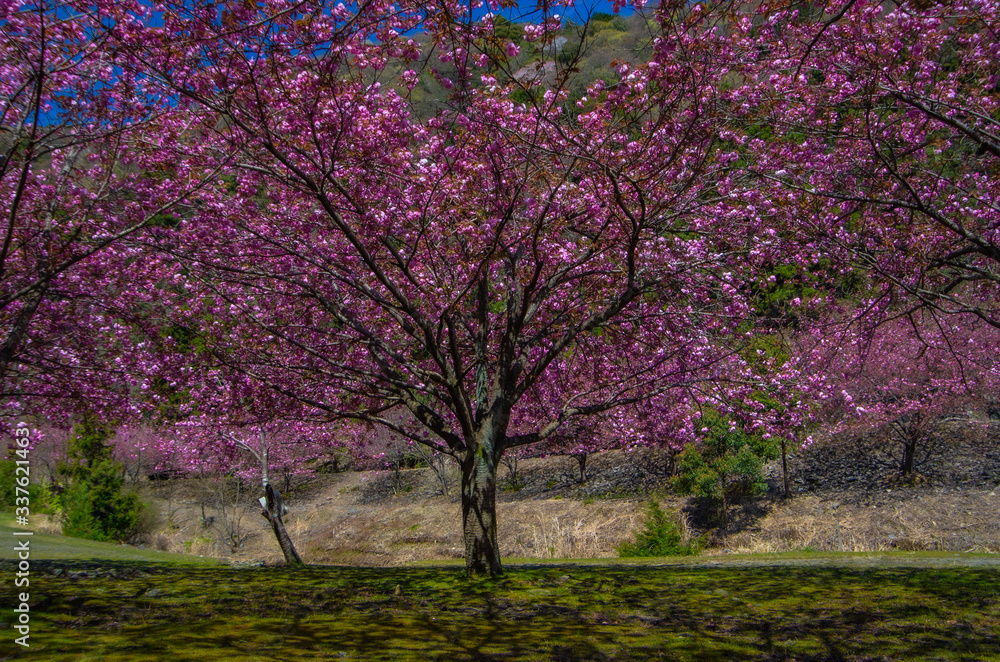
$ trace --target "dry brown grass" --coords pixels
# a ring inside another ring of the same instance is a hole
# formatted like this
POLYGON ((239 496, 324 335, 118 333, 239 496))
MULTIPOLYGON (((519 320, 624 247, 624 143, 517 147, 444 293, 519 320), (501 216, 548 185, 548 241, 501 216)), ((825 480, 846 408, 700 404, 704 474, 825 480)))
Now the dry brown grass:
POLYGON ((504 530, 500 540, 501 552, 504 556, 523 558, 598 558, 616 556, 615 548, 632 536, 642 512, 630 501, 605 501, 586 504, 579 501, 545 500, 503 504, 497 513, 504 530))
MULTIPOLYGON (((881 492, 812 493, 770 503, 765 515, 726 537, 710 530, 710 554, 783 552, 801 550, 871 552, 891 549, 1000 552, 1000 499, 994 490, 941 490, 920 486, 881 492)), ((394 494, 385 474, 345 473, 326 476, 288 495, 287 528, 305 562, 382 566, 462 557, 459 499, 439 495, 429 470, 409 470, 404 490, 394 494)), ((645 495, 626 498, 584 498, 597 481, 580 484, 566 479, 566 458, 522 461, 526 476, 536 475, 536 488, 503 492, 497 502, 501 553, 509 558, 598 558, 615 556, 617 547, 634 536, 643 523, 645 495), (546 476, 557 476, 561 486, 545 488, 546 476)), ((236 551, 226 546, 218 512, 208 503, 204 514, 215 519, 207 527, 201 512, 214 488, 211 480, 188 479, 144 486, 144 497, 152 500, 161 517, 148 543, 162 549, 242 560, 281 561, 280 549, 251 497, 229 514, 229 522, 237 517, 246 540, 236 551)), ((683 498, 660 498, 664 510, 680 513, 681 530, 688 539, 706 531, 695 531, 683 498)), ((609 466, 622 458, 605 458, 609 466)))
MULTIPOLYGON (((463 549, 460 525, 460 501, 456 498, 432 494, 431 476, 425 476, 427 489, 394 495, 390 493, 373 500, 370 485, 379 478, 361 472, 325 476, 322 487, 314 488, 306 496, 291 494, 287 500, 291 511, 286 518, 287 529, 305 561, 313 563, 344 563, 383 566, 426 560, 462 558, 463 549)), ((642 500, 604 499, 583 501, 573 499, 557 498, 498 502, 501 553, 505 556, 526 558, 615 557, 615 548, 631 536, 642 520, 642 500)), ((220 516, 213 506, 206 505, 206 515, 216 518, 211 526, 204 526, 201 507, 208 489, 190 478, 182 488, 174 487, 170 502, 171 518, 162 517, 151 538, 172 551, 219 556, 241 560, 258 559, 273 563, 281 560, 279 548, 255 505, 242 504, 241 534, 249 536, 243 547, 233 551, 226 546, 219 525, 220 516)), ((168 501, 158 494, 165 488, 158 485, 147 487, 145 496, 159 513, 166 512, 168 501)))
POLYGON ((39 514, 33 514, 31 518, 32 528, 35 532, 50 534, 61 534, 61 524, 57 518, 49 515, 39 514))
POLYGON ((760 553, 805 550, 860 552, 884 551, 894 549, 905 551, 947 551, 1000 552, 1000 522, 997 517, 1000 500, 994 491, 972 490, 955 493, 936 494, 931 491, 911 490, 895 499, 878 503, 845 503, 829 497, 801 496, 779 504, 753 528, 727 538, 724 550, 729 553, 760 553))

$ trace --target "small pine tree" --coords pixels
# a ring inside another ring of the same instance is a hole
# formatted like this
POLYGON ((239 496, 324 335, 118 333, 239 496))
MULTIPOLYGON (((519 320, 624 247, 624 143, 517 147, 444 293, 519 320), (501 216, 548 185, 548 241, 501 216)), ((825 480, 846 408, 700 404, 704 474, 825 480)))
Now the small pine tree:
POLYGON ((653 557, 690 555, 698 553, 700 548, 699 541, 685 543, 677 522, 670 518, 655 501, 650 501, 647 506, 647 512, 644 529, 638 532, 634 541, 620 545, 617 550, 620 557, 653 557))
POLYGON ((139 532, 141 516, 145 506, 134 492, 122 492, 124 480, 120 464, 113 462, 111 447, 104 443, 110 435, 109 429, 91 420, 87 420, 74 428, 74 435, 68 446, 69 462, 60 464, 59 473, 71 483, 62 496, 63 518, 63 531, 65 535, 101 541, 124 541, 133 537, 139 532))
MULTIPOLYGON (((13 511, 18 506, 17 501, 18 492, 16 491, 18 474, 15 458, 9 457, 0 460, 0 509, 13 511)), ((47 482, 30 482, 27 488, 30 506, 32 514, 44 514, 53 515, 58 513, 59 503, 47 482)))
POLYGON ((713 412, 706 412, 702 421, 709 429, 707 435, 699 445, 689 444, 678 457, 678 475, 674 480, 674 487, 681 494, 691 494, 709 500, 716 509, 723 529, 728 529, 728 506, 733 498, 761 494, 768 488, 763 473, 764 462, 777 458, 777 445, 771 440, 764 439, 759 435, 749 434, 739 427, 732 425, 728 419, 713 412))

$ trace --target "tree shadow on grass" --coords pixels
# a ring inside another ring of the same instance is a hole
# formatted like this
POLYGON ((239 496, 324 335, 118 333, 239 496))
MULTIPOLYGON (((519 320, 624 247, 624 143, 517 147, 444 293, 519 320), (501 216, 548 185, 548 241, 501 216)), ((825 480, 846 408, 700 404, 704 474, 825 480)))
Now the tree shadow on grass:
POLYGON ((469 580, 456 567, 386 568, 322 567, 206 568, 115 562, 36 562, 32 568, 32 655, 48 660, 78 659, 85 654, 110 660, 197 659, 202 660, 263 659, 576 660, 643 660, 647 659, 744 660, 986 659, 999 648, 1000 603, 996 588, 1000 575, 996 569, 924 569, 910 568, 635 566, 515 566, 499 579, 469 580))

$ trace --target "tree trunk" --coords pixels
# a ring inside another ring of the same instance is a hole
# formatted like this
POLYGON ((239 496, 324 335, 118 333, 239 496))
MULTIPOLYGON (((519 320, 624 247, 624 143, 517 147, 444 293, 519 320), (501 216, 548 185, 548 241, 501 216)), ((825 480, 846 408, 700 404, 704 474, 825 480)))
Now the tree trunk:
POLYGON ((728 533, 728 503, 726 494, 727 482, 723 476, 721 482, 722 486, 721 493, 721 504, 722 528, 724 533, 728 533))
POLYGON ((900 467, 900 473, 904 476, 908 476, 913 473, 914 469, 917 444, 918 440, 915 433, 903 443, 903 454, 900 467))
POLYGON ((268 484, 266 488, 265 504, 261 514, 270 524, 285 558, 286 564, 291 565, 299 565, 303 563, 294 546, 284 526, 282 517, 286 511, 279 493, 268 484))
POLYGON ((919 411, 911 415, 902 427, 903 451, 900 466, 900 473, 904 476, 908 476, 913 473, 914 469, 916 453, 922 433, 923 428, 921 414, 919 411))
POLYGON ((787 461, 787 440, 783 438, 781 440, 781 455, 783 479, 783 498, 788 499, 790 496, 790 488, 787 461))
POLYGON ((496 486, 496 459, 492 450, 481 446, 474 450, 470 450, 462 462, 462 508, 466 569, 468 575, 499 576, 503 571, 498 546, 495 502, 496 486))
POLYGON ((577 461, 579 467, 580 477, 580 483, 586 482, 586 465, 588 454, 586 453, 579 453, 574 456, 577 461))

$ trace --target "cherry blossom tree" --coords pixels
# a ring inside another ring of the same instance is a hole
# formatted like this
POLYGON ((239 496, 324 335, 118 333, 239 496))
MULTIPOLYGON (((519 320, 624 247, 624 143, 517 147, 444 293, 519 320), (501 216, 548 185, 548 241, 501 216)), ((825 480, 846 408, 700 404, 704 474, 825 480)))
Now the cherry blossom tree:
POLYGON ((870 331, 856 331, 843 339, 849 344, 838 354, 831 371, 841 391, 839 399, 841 418, 834 429, 842 432, 879 431, 898 449, 899 473, 910 475, 931 453, 929 443, 948 418, 963 418, 968 426, 974 424, 971 412, 984 410, 990 394, 997 391, 1000 369, 995 353, 996 337, 992 327, 970 316, 952 316, 940 318, 927 311, 893 319, 870 331))
MULTIPOLYGON (((799 439, 811 408, 807 391, 824 394, 817 353, 755 358, 749 352, 764 335, 788 339, 804 321, 768 320, 756 309, 760 283, 777 265, 827 275, 826 293, 843 298, 870 327, 923 307, 1000 326, 996 313, 997 5, 989 0, 884 5, 866 0, 845 0, 816 5, 662 4, 648 62, 615 64, 613 79, 591 81, 569 108, 573 64, 543 59, 561 25, 559 2, 521 8, 523 41, 502 43, 511 28, 482 7, 450 1, 346 4, 323 1, 259 3, 193 1, 157 3, 155 17, 138 3, 10 9, 4 28, 16 37, 6 111, 18 137, 5 154, 3 181, 11 206, 4 259, 26 278, 11 287, 5 365, 20 365, 12 394, 72 395, 78 383, 137 416, 149 398, 166 408, 255 421, 285 420, 266 405, 247 419, 242 412, 266 390, 310 422, 350 419, 377 425, 456 460, 462 471, 462 513, 468 573, 501 573, 495 518, 496 470, 504 452, 553 441, 570 453, 657 438, 669 446, 697 432, 691 417, 707 408, 755 435, 799 439), (410 94, 423 78, 448 91, 432 113, 410 94), (518 57, 537 51, 539 76, 517 76, 518 57), (211 392, 218 379, 247 392, 228 403, 211 392), (69 46, 49 47, 54 34, 69 46)), ((950 375, 968 365, 934 339, 919 356, 951 360, 950 375)), ((960 347, 965 328, 934 317, 960 347)))
POLYGON ((130 376, 143 394, 133 406, 141 423, 154 429, 150 436, 143 435, 147 447, 145 451, 166 459, 170 468, 222 477, 231 476, 252 482, 260 481, 264 493, 260 499, 261 515, 268 521, 288 565, 301 564, 302 560, 282 520, 288 511, 282 491, 288 492, 293 477, 310 475, 314 463, 342 441, 343 430, 325 421, 300 402, 281 395, 260 382, 217 366, 211 355, 188 340, 182 343, 155 325, 156 318, 145 317, 134 321, 131 332, 144 331, 137 346, 123 348, 133 355, 129 362, 143 366, 144 374, 133 367, 130 376), (277 475, 285 478, 280 489, 274 479, 277 475), (143 389, 143 385, 153 383, 159 387, 143 389))
POLYGON ((214 476, 219 479, 231 477, 250 482, 260 482, 264 496, 260 497, 261 514, 270 524, 287 564, 302 564, 301 559, 285 527, 283 518, 289 511, 281 491, 287 492, 293 478, 311 475, 316 460, 325 456, 336 443, 341 430, 334 426, 294 418, 292 407, 285 411, 286 418, 260 418, 267 410, 257 402, 257 419, 239 415, 240 409, 230 408, 217 418, 205 415, 188 417, 169 426, 149 427, 153 421, 146 421, 146 427, 120 427, 115 438, 116 454, 142 466, 140 460, 145 457, 155 475, 161 472, 214 476), (280 490, 278 477, 284 480, 280 490))
MULTIPOLYGON (((502 570, 496 538, 496 469, 504 451, 545 441, 574 419, 605 412, 703 381, 724 360, 733 384, 745 366, 737 350, 746 338, 735 323, 749 313, 738 287, 770 248, 757 234, 762 220, 737 199, 740 153, 718 141, 728 110, 720 97, 732 48, 707 15, 664 10, 650 63, 617 66, 618 81, 595 81, 570 118, 561 87, 572 72, 561 71, 549 88, 536 79, 523 102, 521 82, 500 80, 481 42, 493 27, 491 17, 473 18, 461 4, 364 4, 352 10, 319 2, 250 7, 244 4, 163 4, 163 28, 120 30, 121 46, 143 54, 136 66, 200 118, 207 170, 225 162, 234 178, 201 197, 197 214, 156 235, 163 290, 184 304, 164 308, 224 366, 330 417, 374 422, 456 459, 462 468, 462 514, 468 573, 498 575, 502 570), (411 112, 407 92, 420 75, 433 76, 453 93, 446 108, 426 121, 411 112), (418 60, 418 46, 405 34, 420 25, 434 36, 438 59, 451 65, 455 81, 433 69, 390 76, 391 64, 418 60), (409 414, 404 424, 384 414, 401 408, 409 414)), ((535 38, 557 19, 545 3, 527 31, 535 38)))
POLYGON ((216 427, 198 430, 195 434, 202 438, 191 439, 189 435, 195 431, 190 426, 183 442, 186 448, 196 448, 200 451, 211 449, 211 457, 217 461, 228 456, 233 462, 229 467, 230 472, 236 467, 238 475, 250 474, 259 476, 265 494, 260 498, 261 514, 269 523, 288 565, 299 565, 302 561, 284 524, 284 516, 289 512, 281 493, 271 482, 272 471, 280 467, 303 474, 303 464, 321 455, 326 441, 315 427, 287 421, 272 421, 238 428, 230 425, 220 429, 216 427), (252 458, 250 462, 246 463, 246 456, 252 458))

